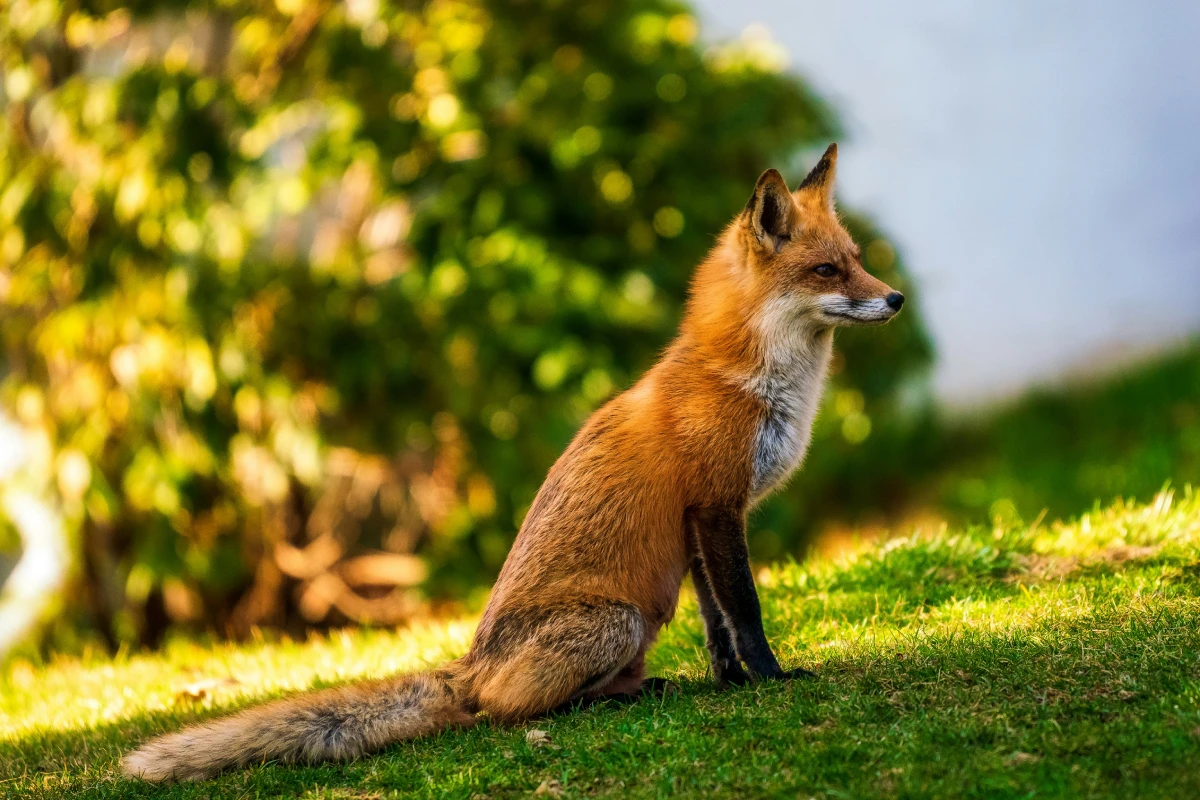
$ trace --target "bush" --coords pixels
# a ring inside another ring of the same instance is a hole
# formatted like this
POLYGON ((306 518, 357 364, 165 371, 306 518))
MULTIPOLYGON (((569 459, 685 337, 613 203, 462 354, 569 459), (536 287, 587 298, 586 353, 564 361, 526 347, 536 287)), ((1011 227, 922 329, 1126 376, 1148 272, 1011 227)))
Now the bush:
MULTIPOLYGON (((172 622, 243 635, 256 626, 402 620, 431 599, 468 596, 494 575, 545 472, 588 413, 647 368, 673 331, 692 267, 745 201, 761 169, 791 166, 835 136, 833 117, 799 80, 783 73, 777 48, 754 37, 704 50, 687 7, 666 1, 351 3, 310 2, 62 3, 15 0, 0 13, 7 119, 0 131, 0 334, 4 347, 0 400, 42 444, 44 469, 73 528, 80 567, 64 632, 92 626, 111 642, 154 642, 172 622)), ((892 423, 899 389, 930 360, 917 313, 912 307, 885 333, 840 338, 833 413, 820 429, 815 450, 831 463, 892 423)), ((818 471, 763 515, 772 525, 755 549, 768 555, 798 546, 802 514, 826 487, 818 471)), ((865 221, 849 216, 872 269, 898 288, 906 283, 893 250, 865 221)))

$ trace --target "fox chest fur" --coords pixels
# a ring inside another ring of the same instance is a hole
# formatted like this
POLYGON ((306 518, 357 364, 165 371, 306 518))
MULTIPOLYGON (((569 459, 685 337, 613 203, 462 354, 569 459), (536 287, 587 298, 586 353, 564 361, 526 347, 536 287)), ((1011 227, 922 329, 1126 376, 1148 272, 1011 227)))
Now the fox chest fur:
POLYGON ((811 432, 820 402, 832 352, 832 332, 828 330, 816 332, 786 320, 779 320, 765 329, 762 365, 747 381, 746 388, 763 406, 753 442, 751 497, 757 502, 786 480, 801 463, 811 440, 811 432))

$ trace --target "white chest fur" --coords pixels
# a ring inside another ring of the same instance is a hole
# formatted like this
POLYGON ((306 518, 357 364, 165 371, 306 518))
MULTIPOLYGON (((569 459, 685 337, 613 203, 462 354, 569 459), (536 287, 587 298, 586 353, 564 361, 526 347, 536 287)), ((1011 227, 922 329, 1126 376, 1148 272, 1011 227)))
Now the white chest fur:
POLYGON ((763 325, 764 357, 761 370, 747 381, 746 387, 764 403, 765 413, 757 431, 754 452, 752 494, 756 501, 783 482, 801 463, 810 441, 812 427, 821 398, 832 350, 832 332, 827 330, 818 333, 791 320, 781 320, 779 325, 763 325))

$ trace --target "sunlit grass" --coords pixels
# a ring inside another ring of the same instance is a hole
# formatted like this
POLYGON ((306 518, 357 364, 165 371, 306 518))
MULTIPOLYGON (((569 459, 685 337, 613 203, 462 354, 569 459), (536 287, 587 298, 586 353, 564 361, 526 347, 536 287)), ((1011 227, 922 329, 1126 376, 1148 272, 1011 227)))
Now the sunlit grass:
POLYGON ((211 646, 177 643, 156 655, 11 666, 0 689, 0 794, 97 797, 389 796, 446 797, 566 796, 1067 797, 1186 797, 1200 793, 1200 499, 1186 491, 1135 507, 1118 505, 1066 525, 969 530, 897 539, 840 560, 777 565, 760 575, 768 632, 784 662, 817 669, 816 680, 717 692, 708 683, 701 630, 689 598, 651 656, 653 669, 681 683, 680 696, 626 706, 612 704, 507 730, 487 725, 393 748, 353 764, 304 767, 263 766, 204 784, 156 788, 116 777, 116 758, 133 743, 153 733, 294 690, 435 664, 465 650, 472 622, 429 624, 398 632, 359 632, 295 642, 211 646), (530 746, 523 735, 534 726, 549 733, 549 746, 530 746))

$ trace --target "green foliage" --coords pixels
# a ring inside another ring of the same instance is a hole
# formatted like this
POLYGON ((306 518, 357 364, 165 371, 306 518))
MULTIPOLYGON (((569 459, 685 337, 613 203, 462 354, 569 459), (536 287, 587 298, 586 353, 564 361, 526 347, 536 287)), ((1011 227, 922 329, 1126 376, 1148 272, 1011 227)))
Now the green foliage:
POLYGON ((117 758, 142 739, 292 691, 429 666, 463 652, 472 626, 461 622, 240 647, 177 642, 161 653, 89 662, 67 659, 44 667, 15 663, 0 682, 0 780, 9 791, 27 797, 215 798, 257 796, 473 798, 540 795, 568 797, 1067 798, 1181 798, 1200 792, 1200 679, 1195 658, 1200 642, 1200 497, 1183 491, 1145 506, 1118 505, 1090 515, 1087 523, 964 529, 888 542, 842 561, 777 564, 759 577, 767 630, 784 664, 814 668, 816 679, 716 691, 708 677, 702 630, 694 602, 687 602, 650 655, 651 669, 680 683, 680 695, 626 705, 611 702, 509 728, 488 724, 386 749, 376 756, 341 765, 293 766, 265 764, 204 783, 162 787, 116 778, 117 758), (540 745, 525 738, 534 727, 548 736, 540 745))
MULTIPOLYGON (((70 607, 114 643, 154 640, 172 620, 244 633, 259 625, 403 619, 426 597, 460 596, 493 576, 544 473, 586 415, 650 364, 672 332, 692 267, 724 224, 741 208, 759 171, 824 146, 836 131, 830 114, 782 65, 772 44, 751 39, 703 50, 691 12, 671 0, 332 3, 306 0, 134 3, 13 0, 0 11, 0 57, 7 113, 0 131, 0 402, 35 436, 38 469, 71 521, 81 567, 70 607), (396 558, 350 563, 353 555, 379 550, 396 558)), ((839 416, 820 431, 817 452, 846 453, 890 425, 900 384, 930 359, 917 314, 912 307, 886 333, 845 338, 835 382, 839 416)), ((906 285, 893 251, 864 221, 850 216, 871 267, 893 285, 906 285)), ((775 504, 775 518, 795 520, 826 487, 819 473, 775 504)), ((804 528, 778 525, 766 551, 794 548, 804 528)))

